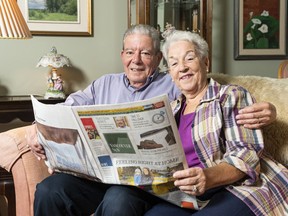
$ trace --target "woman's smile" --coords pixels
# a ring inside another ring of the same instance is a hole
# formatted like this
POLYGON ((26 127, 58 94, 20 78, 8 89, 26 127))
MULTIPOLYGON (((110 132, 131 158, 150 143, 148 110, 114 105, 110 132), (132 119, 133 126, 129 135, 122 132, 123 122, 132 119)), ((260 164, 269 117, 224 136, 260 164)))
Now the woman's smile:
POLYGON ((194 76, 191 74, 186 74, 182 76, 178 79, 181 80, 186 80, 191 78, 192 77, 194 76))

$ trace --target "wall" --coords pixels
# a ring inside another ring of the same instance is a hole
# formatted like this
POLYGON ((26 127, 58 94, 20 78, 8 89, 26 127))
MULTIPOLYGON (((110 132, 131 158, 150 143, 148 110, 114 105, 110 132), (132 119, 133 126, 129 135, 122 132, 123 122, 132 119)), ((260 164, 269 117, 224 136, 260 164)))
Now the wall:
POLYGON ((94 79, 105 73, 119 72, 123 70, 120 58, 120 54, 122 42, 122 36, 127 26, 127 0, 116 0, 112 1, 102 0, 92 0, 93 4, 93 10, 94 16, 93 21, 94 35, 90 37, 48 36, 35 36, 31 39, 27 40, 0 40, 0 95, 12 95, 35 94, 42 95, 46 89, 46 78, 49 68, 37 68, 35 67, 40 57, 49 52, 52 46, 56 46, 58 53, 64 54, 71 60, 73 67, 60 71, 67 87, 69 91, 73 91, 84 88, 94 79))
POLYGON ((282 60, 259 60, 249 61, 239 60, 235 61, 233 57, 235 52, 233 51, 234 45, 234 37, 233 33, 234 25, 234 1, 228 0, 213 0, 213 29, 212 66, 212 72, 220 72, 232 75, 255 75, 271 77, 277 78, 278 67, 282 60))
MULTIPOLYGON (((56 46, 59 53, 63 54, 69 57, 74 67, 60 71, 63 77, 66 81, 66 87, 69 92, 84 88, 94 79, 106 73, 117 72, 123 71, 119 55, 121 49, 122 39, 122 35, 127 27, 127 0, 108 1, 100 0, 95 0, 93 7, 94 17, 93 21, 94 35, 90 37, 41 36, 35 36, 29 40, 0 40, 0 61, 1 65, 0 74, 0 95, 43 94, 46 89, 46 76, 49 70, 48 68, 37 68, 35 67, 40 57, 50 51, 52 46, 56 46)), ((213 0, 213 45, 212 72, 220 72, 235 75, 256 75, 273 77, 277 77, 277 70, 280 60, 236 61, 233 58, 233 47, 234 43, 233 30, 234 26, 233 19, 234 1, 228 0, 213 0)))

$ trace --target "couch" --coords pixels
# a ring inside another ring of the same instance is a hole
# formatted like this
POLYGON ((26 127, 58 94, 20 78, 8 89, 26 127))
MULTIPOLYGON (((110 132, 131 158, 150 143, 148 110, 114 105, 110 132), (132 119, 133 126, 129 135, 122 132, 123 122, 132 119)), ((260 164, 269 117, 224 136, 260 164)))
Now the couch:
MULTIPOLYGON (((32 126, 26 126, 13 129, 0 133, 0 166, 12 173, 14 181, 16 198, 16 215, 27 216, 33 215, 33 204, 35 188, 36 184, 49 175, 46 167, 43 161, 38 161, 28 148, 25 138, 25 132, 27 128, 32 126)), ((274 104, 277 109, 277 118, 275 122, 263 128, 265 144, 265 149, 278 161, 287 167, 288 165, 288 101, 288 79, 278 79, 256 76, 232 76, 221 74, 211 74, 211 76, 221 83, 233 83, 241 85, 250 91, 258 101, 268 101, 274 104)))

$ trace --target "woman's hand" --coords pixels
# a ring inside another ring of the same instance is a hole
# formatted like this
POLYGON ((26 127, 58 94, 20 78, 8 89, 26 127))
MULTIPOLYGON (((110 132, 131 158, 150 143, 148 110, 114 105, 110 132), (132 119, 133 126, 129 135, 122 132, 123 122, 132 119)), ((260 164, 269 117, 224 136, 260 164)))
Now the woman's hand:
POLYGON ((176 180, 175 179, 174 185, 178 187, 182 191, 192 195, 197 196, 204 194, 206 190, 220 186, 228 185, 238 181, 246 176, 246 174, 235 167, 225 162, 216 165, 212 167, 203 169, 198 167, 190 168, 183 170, 175 172, 173 176, 176 180))
POLYGON ((275 120, 277 115, 276 108, 273 104, 266 102, 259 102, 245 108, 239 111, 239 113, 236 117, 238 125, 239 124, 244 125, 244 127, 251 129, 255 129, 260 128, 271 123, 275 120))
POLYGON ((36 156, 38 160, 46 160, 46 157, 45 152, 42 146, 38 141, 37 133, 37 129, 36 124, 34 124, 27 128, 25 137, 26 137, 27 146, 30 148, 32 153, 36 156))
POLYGON ((176 179, 174 183, 175 186, 179 187, 180 190, 188 194, 190 194, 196 196, 204 194, 206 190, 206 177, 204 173, 202 168, 196 167, 194 168, 189 168, 184 170, 178 171, 176 171, 172 176, 176 179))

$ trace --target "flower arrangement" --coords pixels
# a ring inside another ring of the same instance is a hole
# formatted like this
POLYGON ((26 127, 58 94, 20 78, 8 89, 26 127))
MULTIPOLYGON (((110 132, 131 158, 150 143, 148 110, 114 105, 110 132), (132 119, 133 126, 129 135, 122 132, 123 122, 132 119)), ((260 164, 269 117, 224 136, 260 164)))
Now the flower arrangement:
POLYGON ((274 49, 279 48, 279 43, 278 39, 277 34, 279 30, 279 21, 272 16, 269 15, 269 11, 264 10, 261 14, 260 16, 253 16, 253 12, 250 12, 250 19, 244 29, 244 48, 249 49, 274 49))

